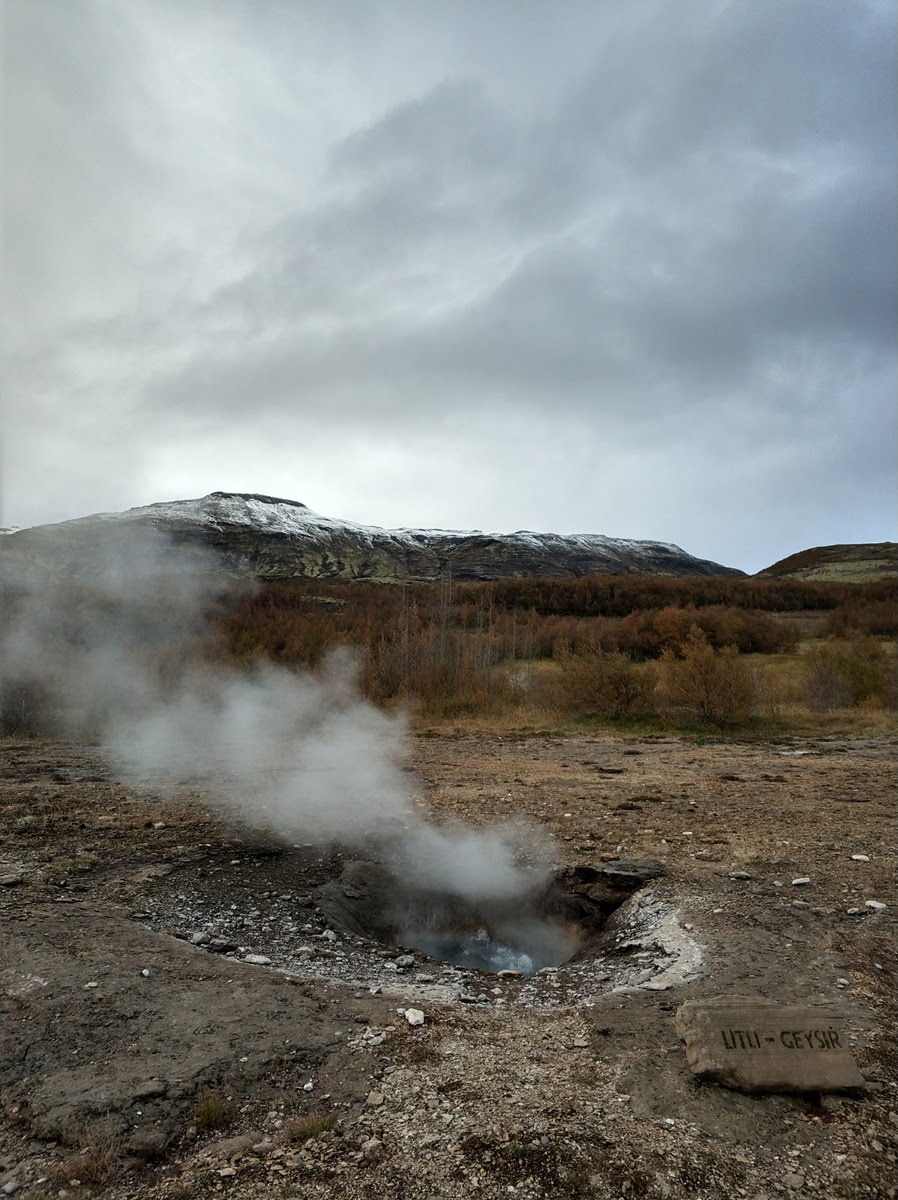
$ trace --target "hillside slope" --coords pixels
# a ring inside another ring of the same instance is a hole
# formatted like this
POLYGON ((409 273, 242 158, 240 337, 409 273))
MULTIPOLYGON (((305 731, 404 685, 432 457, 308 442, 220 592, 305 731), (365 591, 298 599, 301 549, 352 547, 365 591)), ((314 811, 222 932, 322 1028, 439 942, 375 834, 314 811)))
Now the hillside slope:
POLYGON ((521 531, 509 534, 413 529, 390 530, 324 517, 298 502, 255 494, 216 492, 200 499, 159 503, 118 513, 102 513, 54 525, 40 526, 10 534, 0 541, 0 565, 41 566, 78 573, 97 554, 122 553, 138 530, 156 530, 166 536, 166 553, 199 568, 224 570, 233 575, 266 579, 303 578, 353 579, 387 583, 436 580, 448 574, 455 580, 486 580, 532 576, 580 576, 605 573, 679 576, 724 574, 743 575, 741 571, 692 556, 676 545, 654 541, 617 539, 597 534, 567 535, 521 531))
POLYGON ((808 549, 789 556, 758 572, 756 577, 841 582, 868 582, 898 576, 898 544, 890 542, 877 543, 839 544, 808 549))

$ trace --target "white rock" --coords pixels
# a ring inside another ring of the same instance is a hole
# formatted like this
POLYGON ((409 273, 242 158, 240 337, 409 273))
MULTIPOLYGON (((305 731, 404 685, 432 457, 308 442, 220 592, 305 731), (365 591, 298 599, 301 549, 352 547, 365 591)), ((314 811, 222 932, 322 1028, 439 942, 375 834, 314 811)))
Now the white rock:
POLYGON ((303 1090, 305 1093, 309 1093, 313 1090, 314 1086, 313 1081, 309 1080, 303 1086, 303 1090))
POLYGON ((869 856, 862 854, 855 854, 851 856, 851 861, 862 862, 866 863, 870 861, 869 856))
POLYGON ((791 882, 792 886, 800 886, 808 884, 811 882, 811 878, 806 876, 794 878, 791 882))
POLYGON ((270 965, 272 960, 268 957, 264 955, 252 954, 247 954, 244 959, 246 963, 254 965, 270 965))
POLYGON ((322 938, 332 943, 338 941, 338 936, 336 932, 330 929, 325 929, 321 935, 322 938))
POLYGON ((89 981, 83 985, 85 990, 90 989, 96 989, 99 985, 97 981, 89 981))
POLYGON ((145 968, 141 970, 141 976, 145 978, 149 977, 151 973, 149 969, 145 968))
POLYGON ((414 1008, 410 1008, 405 1010, 405 1019, 410 1026, 422 1026, 425 1022, 425 1016, 422 1010, 414 1008))
POLYGON ((865 903, 865 907, 874 911, 884 911, 888 906, 883 902, 875 900, 867 900, 865 903))

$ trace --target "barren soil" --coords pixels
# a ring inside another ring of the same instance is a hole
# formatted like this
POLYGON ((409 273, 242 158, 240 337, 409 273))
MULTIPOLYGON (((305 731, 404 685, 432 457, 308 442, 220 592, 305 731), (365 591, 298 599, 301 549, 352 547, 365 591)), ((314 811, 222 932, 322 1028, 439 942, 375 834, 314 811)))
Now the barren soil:
POLYGON ((430 808, 477 823, 524 815, 552 829, 570 865, 652 857, 667 867, 635 903, 674 920, 696 957, 664 979, 669 957, 649 941, 530 980, 448 971, 419 955, 401 965, 397 951, 325 933, 312 890, 341 867, 340 857, 287 847, 223 819, 200 794, 167 799, 133 793, 111 779, 95 750, 65 743, 0 742, 0 1077, 4 1115, 0 1143, 0 1189, 17 1196, 206 1197, 456 1198, 769 1197, 801 1192, 836 1198, 893 1196, 898 1112, 894 1065, 894 746, 881 741, 830 741, 756 745, 568 735, 439 734, 417 738, 414 765, 430 808), (840 1012, 867 1086, 846 1095, 746 1095, 693 1079, 672 1021, 685 999, 725 993, 830 1004, 840 1012), (228 1128, 205 1130, 197 1099, 220 1096, 227 1110, 228 1128), (334 1117, 333 1127, 301 1141, 291 1121, 308 1113, 334 1117), (421 1007, 426 1023, 412 1028, 400 1010, 421 1007), (241 962, 248 952, 271 962, 241 962))

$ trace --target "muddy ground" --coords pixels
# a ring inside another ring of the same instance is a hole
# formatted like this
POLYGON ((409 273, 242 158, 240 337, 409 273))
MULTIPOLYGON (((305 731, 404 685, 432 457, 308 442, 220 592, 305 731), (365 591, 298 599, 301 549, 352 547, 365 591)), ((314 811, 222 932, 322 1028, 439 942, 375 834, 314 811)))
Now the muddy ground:
POLYGON ((894 1064, 894 746, 881 741, 831 741, 754 745, 568 735, 441 734, 417 738, 414 764, 424 801, 437 813, 479 822, 525 815, 554 831, 567 864, 600 864, 617 859, 659 859, 667 870, 631 902, 631 920, 677 927, 680 944, 652 934, 530 980, 461 971, 329 930, 314 889, 345 866, 339 855, 287 846, 221 818, 203 795, 140 796, 112 780, 95 750, 65 743, 0 742, 0 1079, 3 1106, 0 1193, 22 1196, 403 1198, 745 1197, 751 1200, 803 1192, 830 1198, 893 1197, 898 1109, 894 1064), (836 1006, 868 1084, 847 1095, 746 1095, 693 1079, 672 1021, 682 1000, 727 992, 836 1006), (425 1024, 413 1028, 402 1009, 422 1009, 425 1024), (320 1115, 321 1133, 295 1119, 320 1115))

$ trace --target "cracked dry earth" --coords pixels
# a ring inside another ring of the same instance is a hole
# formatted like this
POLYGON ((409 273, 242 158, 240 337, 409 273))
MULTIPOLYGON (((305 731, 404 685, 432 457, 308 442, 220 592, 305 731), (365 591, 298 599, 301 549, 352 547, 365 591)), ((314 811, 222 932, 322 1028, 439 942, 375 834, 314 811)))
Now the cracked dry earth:
POLYGON ((898 1108, 894 1067, 894 746, 884 741, 808 741, 766 745, 542 734, 441 733, 417 738, 414 764, 424 801, 437 813, 478 823, 524 815, 552 829, 568 865, 657 858, 667 870, 629 904, 679 930, 688 953, 675 971, 660 936, 610 943, 601 957, 526 980, 462 971, 328 929, 314 897, 315 886, 340 872, 341 856, 282 846, 215 813, 207 795, 141 796, 112 781, 95 750, 55 742, 0 742, 0 1086, 0 1193, 28 1197, 226 1197, 441 1198, 769 1198, 802 1194, 831 1198, 893 1197, 898 1108), (827 1002, 839 1012, 867 1086, 843 1095, 745 1095, 692 1077, 672 1020, 683 1000, 722 993, 768 997, 783 1003, 827 1002), (228 1128, 203 1130, 196 1101, 210 1095, 223 1101, 228 1128), (329 1127, 305 1139, 296 1119, 312 1114, 329 1127), (412 1027, 402 1010, 422 1009, 425 1024, 412 1027))

